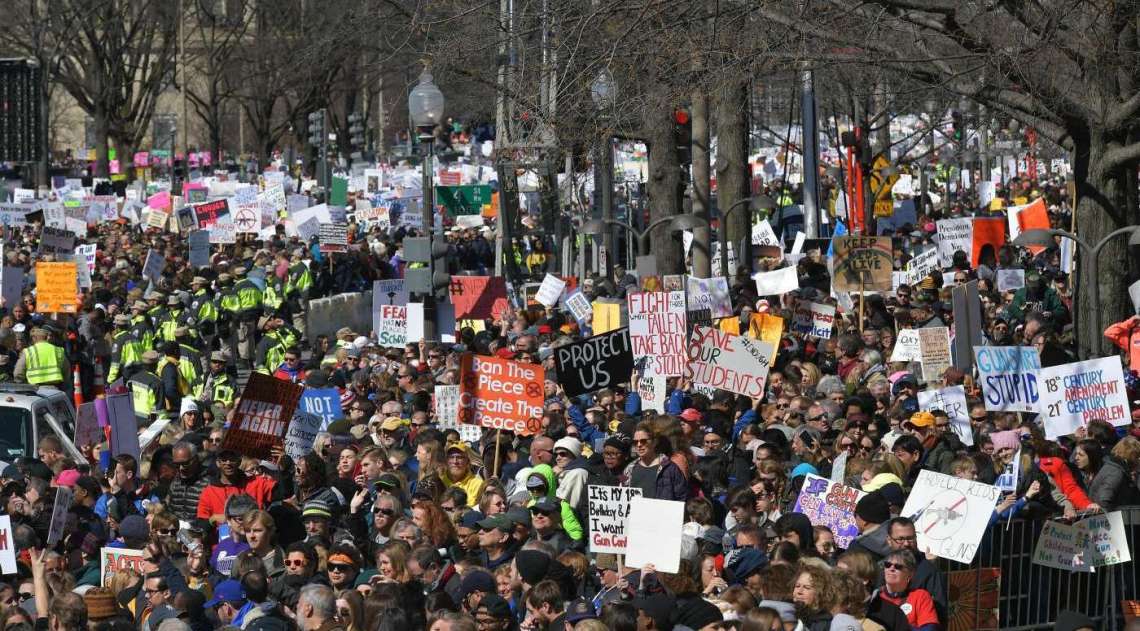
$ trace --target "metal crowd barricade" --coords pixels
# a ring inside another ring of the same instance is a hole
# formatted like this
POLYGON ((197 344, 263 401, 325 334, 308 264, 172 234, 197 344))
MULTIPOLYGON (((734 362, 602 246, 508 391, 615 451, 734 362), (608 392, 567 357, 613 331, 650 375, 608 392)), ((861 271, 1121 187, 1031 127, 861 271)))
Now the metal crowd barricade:
POLYGON ((983 539, 973 563, 969 566, 940 558, 938 565, 945 572, 974 571, 973 577, 967 577, 965 588, 950 586, 951 622, 946 628, 996 628, 982 623, 992 619, 992 602, 987 599, 986 581, 989 577, 981 569, 999 568, 1000 578, 997 599, 997 628, 1018 631, 1052 629, 1060 611, 1068 610, 1077 611, 1099 621, 1102 629, 1118 629, 1124 626, 1121 601, 1137 598, 1136 586, 1140 583, 1140 572, 1135 561, 1140 533, 1140 507, 1120 508, 1133 561, 1097 569, 1091 573, 1066 571, 1034 564, 1032 555, 1045 522, 1023 520, 1001 521, 990 528, 983 539))

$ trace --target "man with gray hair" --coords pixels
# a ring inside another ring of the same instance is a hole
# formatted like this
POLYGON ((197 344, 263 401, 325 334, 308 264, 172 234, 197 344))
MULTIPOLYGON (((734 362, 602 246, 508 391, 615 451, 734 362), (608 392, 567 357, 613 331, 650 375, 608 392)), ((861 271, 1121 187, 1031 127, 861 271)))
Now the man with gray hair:
POLYGON ((163 505, 181 521, 191 522, 196 519, 199 498, 209 481, 203 470, 195 443, 183 440, 176 443, 172 449, 172 465, 177 469, 177 475, 170 485, 163 505))
POLYGON ((342 627, 335 621, 337 611, 336 602, 336 597, 332 589, 326 585, 310 584, 302 588, 300 594, 296 611, 296 620, 300 631, 343 631, 342 627))

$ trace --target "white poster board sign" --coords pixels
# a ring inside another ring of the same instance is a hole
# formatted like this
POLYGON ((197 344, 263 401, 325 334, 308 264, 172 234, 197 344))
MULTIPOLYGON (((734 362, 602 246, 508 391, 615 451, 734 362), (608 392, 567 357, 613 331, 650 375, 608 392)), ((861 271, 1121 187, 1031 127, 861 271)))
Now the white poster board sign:
POLYGON ((941 410, 948 415, 952 430, 961 440, 965 445, 973 446, 973 435, 969 417, 966 395, 964 386, 959 385, 933 390, 924 390, 917 392, 917 398, 920 409, 926 411, 941 410))
POLYGON ((921 354, 919 338, 917 329, 900 329, 889 361, 894 362, 904 362, 921 361, 921 354))
POLYGON ((549 308, 558 303, 560 297, 566 286, 566 281, 554 275, 547 273, 537 291, 535 297, 536 301, 549 308))
POLYGON ((759 272, 752 276, 757 288, 757 296, 780 295, 799 289, 799 285, 797 267, 791 266, 768 272, 759 272))
POLYGON ((959 218, 938 220, 936 224, 938 241, 938 250, 941 268, 947 268, 952 266, 954 253, 959 250, 965 252, 969 261, 973 246, 973 218, 959 218))
POLYGON ((774 351, 771 344, 742 335, 734 335, 712 327, 697 326, 693 328, 689 344, 685 376, 687 380, 696 385, 725 390, 753 398, 764 396, 770 358, 774 351))
POLYGON ((1000 292, 1015 291, 1025 286, 1025 270, 1021 269, 1000 269, 996 271, 996 282, 997 288, 1000 292))
POLYGON ((728 281, 723 277, 704 279, 688 276, 686 280, 686 287, 688 302, 688 309, 692 311, 700 309, 709 309, 711 318, 715 319, 732 317, 733 310, 728 281))
POLYGON ((15 553, 15 545, 13 529, 11 523, 10 516, 6 515, 0 515, 0 572, 5 575, 16 574, 18 570, 15 553))
POLYGON ((1073 433, 1078 427, 1085 426, 1092 420, 1104 420, 1115 426, 1130 424, 1130 410, 1125 387, 1120 359, 1114 356, 1042 368, 1039 372, 1040 387, 1039 412, 1049 440, 1073 433))
POLYGON ((683 374, 687 360, 686 345, 686 310, 685 291, 668 292, 646 292, 630 294, 627 298, 630 333, 630 338, 635 358, 646 358, 644 375, 678 376, 683 374))
POLYGON ((628 535, 625 564, 626 568, 641 568, 648 564, 653 564, 658 572, 673 573, 678 572, 681 551, 684 502, 634 497, 630 503, 630 512, 626 527, 626 531, 628 535))
POLYGON ((972 562, 1000 494, 997 487, 954 477, 922 469, 900 514, 915 521, 919 550, 924 553, 931 553, 966 564, 972 562))
POLYGON ((1033 559, 1034 564, 1065 570, 1080 572, 1094 572, 1095 568, 1130 562, 1131 557, 1121 511, 1095 515, 1076 522, 1071 525, 1055 521, 1046 522, 1035 547, 1033 559))
POLYGON ((922 366, 923 381, 932 382, 941 380, 943 372, 952 365, 952 360, 948 327, 928 327, 918 329, 919 344, 922 366))
POLYGON ((822 339, 829 339, 832 334, 836 310, 834 306, 817 303, 805 300, 799 300, 796 304, 792 326, 793 331, 808 336, 812 336, 822 339))
POLYGON ((286 454, 295 460, 302 457, 312 451, 312 446, 317 435, 321 430, 323 420, 321 416, 300 410, 296 410, 286 432, 284 443, 284 450, 286 454))

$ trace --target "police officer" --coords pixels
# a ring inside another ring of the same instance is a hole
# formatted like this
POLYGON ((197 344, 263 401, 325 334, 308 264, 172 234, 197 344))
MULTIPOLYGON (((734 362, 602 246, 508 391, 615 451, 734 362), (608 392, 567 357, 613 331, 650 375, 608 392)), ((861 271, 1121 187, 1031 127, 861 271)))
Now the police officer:
POLYGON ((238 279, 234 286, 238 302, 237 335, 236 345, 239 359, 246 365, 252 368, 257 335, 256 326, 262 312, 262 306, 263 294, 256 284, 246 277, 247 271, 244 266, 239 265, 234 267, 232 271, 238 279))
POLYGON ((189 311, 199 336, 205 343, 204 348, 212 348, 214 337, 217 333, 217 326, 219 315, 218 306, 214 296, 208 290, 210 283, 206 278, 199 276, 194 276, 191 282, 191 295, 189 311))
POLYGON ((157 336, 160 342, 168 342, 176 340, 174 331, 180 326, 186 326, 190 319, 190 314, 185 308, 179 296, 175 294, 170 294, 166 300, 167 308, 161 315, 157 327, 157 336))
POLYGON ((191 396, 197 397, 201 392, 204 381, 204 370, 202 353, 197 349, 201 346, 194 337, 192 329, 185 326, 181 326, 175 329, 175 340, 179 349, 179 371, 183 378, 189 383, 191 390, 191 396))
POLYGON ((144 351, 141 342, 132 334, 131 318, 124 314, 117 314, 113 320, 114 329, 112 334, 111 353, 111 361, 107 379, 108 383, 113 382, 121 376, 128 377, 136 369, 144 351))
POLYGON ((233 277, 228 273, 222 272, 218 277, 218 284, 217 299, 219 308, 216 334, 220 351, 232 357, 236 349, 234 340, 236 335, 238 315, 240 310, 239 300, 233 286, 233 277))
POLYGON ((206 379, 199 398, 205 403, 221 406, 227 409, 231 407, 236 396, 236 386, 227 371, 228 357, 222 351, 215 351, 210 354, 209 363, 209 373, 206 379))
POLYGON ((281 364, 288 348, 292 347, 299 342, 299 334, 286 324, 284 314, 280 312, 275 312, 263 318, 262 328, 265 332, 262 338, 258 343, 255 356, 257 370, 266 374, 273 374, 281 364))
POLYGON ((24 382, 34 385, 51 385, 61 389, 70 384, 67 379, 71 371, 64 349, 50 342, 48 332, 42 328, 33 328, 30 334, 31 345, 23 350, 15 366, 14 377, 18 382, 24 382))
POLYGON ((309 293, 313 283, 313 276, 309 266, 305 264, 302 258, 303 250, 297 249, 293 254, 288 272, 288 278, 285 289, 286 296, 292 317, 292 325, 299 333, 303 339, 307 339, 307 325, 306 318, 309 293))
POLYGON ((131 327, 130 332, 139 344, 139 348, 144 352, 153 348, 155 340, 155 333, 150 321, 146 314, 148 307, 144 301, 136 300, 132 305, 131 327))
POLYGON ((160 354, 153 350, 149 350, 142 354, 140 369, 135 372, 128 381, 127 385, 132 398, 136 417, 148 422, 153 414, 159 410, 162 402, 163 388, 162 383, 155 371, 157 365, 161 358, 160 354))

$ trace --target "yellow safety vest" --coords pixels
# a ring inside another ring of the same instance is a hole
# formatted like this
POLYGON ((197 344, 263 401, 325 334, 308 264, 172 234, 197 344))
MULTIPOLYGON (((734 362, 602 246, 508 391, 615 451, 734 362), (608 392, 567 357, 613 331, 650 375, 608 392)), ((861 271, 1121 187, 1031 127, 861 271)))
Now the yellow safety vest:
POLYGON ((63 372, 64 358, 64 349, 45 341, 41 341, 34 344, 24 350, 25 371, 27 383, 36 385, 40 384, 63 383, 65 379, 63 372))

